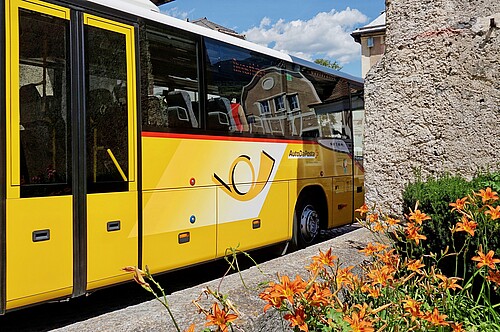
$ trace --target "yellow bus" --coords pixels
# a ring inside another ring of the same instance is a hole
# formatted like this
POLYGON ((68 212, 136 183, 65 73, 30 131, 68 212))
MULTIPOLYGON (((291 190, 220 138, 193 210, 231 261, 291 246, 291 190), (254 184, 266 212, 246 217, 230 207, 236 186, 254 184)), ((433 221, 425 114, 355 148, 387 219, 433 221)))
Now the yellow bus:
POLYGON ((151 1, 137 0, 1 0, 0 9, 1 43, 0 88, 0 313, 41 302, 80 296, 96 289, 129 280, 122 267, 148 265, 155 274, 222 257, 229 246, 247 250, 286 242, 299 249, 313 243, 321 231, 354 221, 354 209, 363 203, 363 80, 230 36, 164 15, 151 1))

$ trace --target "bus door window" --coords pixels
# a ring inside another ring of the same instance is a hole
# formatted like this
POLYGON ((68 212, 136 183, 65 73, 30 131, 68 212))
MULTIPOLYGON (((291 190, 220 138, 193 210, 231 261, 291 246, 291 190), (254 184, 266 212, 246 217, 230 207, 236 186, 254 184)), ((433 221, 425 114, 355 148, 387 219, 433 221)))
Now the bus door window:
POLYGON ((199 107, 199 94, 197 60, 197 47, 193 37, 187 36, 180 36, 164 31, 149 30, 141 40, 141 48, 147 56, 143 56, 141 65, 143 81, 147 82, 143 88, 142 95, 143 125, 146 130, 161 131, 174 128, 183 129, 201 128, 201 121, 199 107))
POLYGON ((89 192, 125 191, 129 188, 127 180, 129 158, 128 141, 127 75, 126 46, 126 40, 123 34, 90 26, 85 26, 86 64, 86 124, 87 146, 87 183, 89 192))
POLYGON ((64 195, 71 194, 70 133, 69 93, 68 48, 69 29, 67 21, 59 18, 44 16, 22 9, 19 14, 20 42, 20 63, 19 67, 20 83, 19 95, 20 105, 20 163, 21 197, 64 195))
POLYGON ((281 136, 287 135, 283 119, 284 100, 283 79, 280 61, 264 55, 220 42, 216 40, 206 39, 205 44, 206 61, 207 91, 206 113, 207 119, 207 129, 221 132, 240 133, 251 133, 281 136))

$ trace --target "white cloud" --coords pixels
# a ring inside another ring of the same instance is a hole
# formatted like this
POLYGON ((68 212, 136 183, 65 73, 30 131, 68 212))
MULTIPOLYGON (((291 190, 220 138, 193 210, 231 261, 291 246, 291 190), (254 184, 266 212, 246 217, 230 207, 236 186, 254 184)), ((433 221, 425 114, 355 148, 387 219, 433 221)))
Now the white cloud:
POLYGON ((342 11, 331 10, 330 12, 320 12, 314 17, 306 21, 298 20, 286 22, 283 18, 273 24, 271 20, 266 17, 261 20, 259 27, 254 27, 244 32, 248 40, 284 52, 309 60, 317 58, 323 58, 337 61, 341 64, 346 64, 360 58, 360 47, 349 34, 361 24, 366 22, 368 18, 362 13, 356 9, 350 9, 349 7, 342 11))
POLYGON ((174 7, 172 8, 166 9, 162 9, 161 12, 165 14, 179 19, 186 20, 193 11, 192 9, 191 12, 181 11, 178 7, 174 7))

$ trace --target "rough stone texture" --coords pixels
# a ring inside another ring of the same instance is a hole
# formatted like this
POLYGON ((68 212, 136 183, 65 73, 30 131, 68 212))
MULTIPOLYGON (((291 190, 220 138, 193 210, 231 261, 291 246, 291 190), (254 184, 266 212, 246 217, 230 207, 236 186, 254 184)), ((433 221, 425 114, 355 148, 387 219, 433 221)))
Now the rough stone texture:
MULTIPOLYGON (((373 236, 366 228, 356 229, 354 231, 337 237, 314 246, 278 258, 259 265, 261 272, 255 266, 242 272, 241 276, 248 288, 244 287, 238 274, 229 275, 222 281, 220 290, 224 294, 228 294, 230 299, 237 307, 241 314, 240 318, 235 321, 236 326, 235 331, 269 332, 292 331, 275 310, 270 310, 263 314, 264 302, 258 298, 258 283, 265 281, 276 280, 276 274, 287 275, 294 279, 296 274, 300 274, 306 279, 307 271, 303 268, 311 263, 311 257, 318 254, 318 250, 326 252, 330 247, 343 266, 357 265, 363 261, 364 257, 358 250, 364 248, 367 243, 374 240, 373 236)), ((149 301, 64 327, 52 331, 67 332, 91 332, 98 331, 102 332, 155 331, 176 331, 164 308, 157 301, 149 301)), ((198 314, 197 310, 191 301, 198 298, 203 288, 209 287, 213 290, 217 289, 220 279, 171 294, 167 298, 174 316, 182 331, 192 323, 196 323, 198 332, 205 322, 203 314, 198 314)), ((206 309, 212 304, 211 298, 202 297, 201 302, 206 309)))
POLYGON ((366 201, 371 204, 375 203, 385 211, 401 214, 401 192, 405 184, 415 178, 415 170, 421 171, 423 177, 449 172, 469 178, 480 170, 500 170, 500 0, 386 0, 387 14, 387 28, 386 53, 380 62, 371 69, 366 78, 365 89, 366 128, 365 133, 365 169, 366 201))

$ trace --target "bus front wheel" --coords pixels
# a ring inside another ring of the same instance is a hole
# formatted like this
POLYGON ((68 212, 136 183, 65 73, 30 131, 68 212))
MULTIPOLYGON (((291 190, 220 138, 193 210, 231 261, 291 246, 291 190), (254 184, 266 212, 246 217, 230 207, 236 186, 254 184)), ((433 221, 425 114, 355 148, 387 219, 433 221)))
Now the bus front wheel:
POLYGON ((317 239, 320 232, 321 222, 321 215, 318 207, 318 203, 314 202, 310 199, 300 199, 297 203, 295 210, 294 221, 294 229, 293 244, 296 249, 302 249, 314 243, 317 239))

